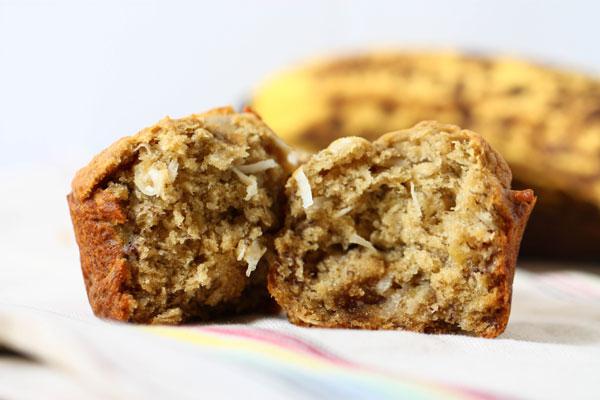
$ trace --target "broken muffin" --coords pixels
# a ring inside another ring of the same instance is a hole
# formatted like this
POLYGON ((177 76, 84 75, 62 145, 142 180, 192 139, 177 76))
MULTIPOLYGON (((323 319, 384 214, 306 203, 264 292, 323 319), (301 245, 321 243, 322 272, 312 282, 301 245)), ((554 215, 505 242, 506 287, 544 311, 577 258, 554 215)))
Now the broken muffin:
POLYGON ((373 142, 357 137, 339 138, 296 170, 285 186, 289 204, 285 225, 275 242, 277 257, 269 272, 269 290, 292 322, 300 325, 376 329, 401 329, 442 333, 459 332, 494 338, 505 329, 510 312, 512 280, 521 237, 535 200, 532 190, 510 191, 511 173, 505 161, 478 134, 450 125, 424 121, 411 129, 387 134, 373 142))
POLYGON ((76 174, 68 200, 77 241, 79 245, 82 270, 90 303, 96 315, 117 320, 148 323, 177 323, 255 309, 270 302, 266 286, 267 259, 270 255, 272 236, 281 226, 282 220, 280 203, 284 184, 294 165, 293 153, 257 116, 249 112, 237 114, 229 107, 179 119, 166 118, 130 137, 123 138, 102 152, 76 174))

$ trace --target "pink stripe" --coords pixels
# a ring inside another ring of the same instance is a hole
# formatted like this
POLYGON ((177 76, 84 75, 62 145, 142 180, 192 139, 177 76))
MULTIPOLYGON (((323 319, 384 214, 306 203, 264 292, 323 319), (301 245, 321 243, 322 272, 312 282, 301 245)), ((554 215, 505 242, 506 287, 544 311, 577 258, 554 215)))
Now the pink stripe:
POLYGON ((555 273, 544 276, 545 281, 552 284, 556 287, 571 294, 575 294, 581 297, 585 297, 585 295, 595 299, 600 297, 600 292, 595 291, 593 287, 591 287, 578 279, 562 274, 555 273))

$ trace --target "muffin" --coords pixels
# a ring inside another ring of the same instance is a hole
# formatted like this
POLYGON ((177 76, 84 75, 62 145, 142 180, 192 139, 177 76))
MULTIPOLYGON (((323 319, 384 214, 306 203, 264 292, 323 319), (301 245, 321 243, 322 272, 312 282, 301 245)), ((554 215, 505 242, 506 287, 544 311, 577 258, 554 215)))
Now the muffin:
POLYGON ((80 254, 82 271, 89 300, 95 314, 104 318, 143 323, 179 323, 268 307, 270 302, 266 286, 266 274, 271 254, 273 235, 282 225, 281 198, 284 184, 294 166, 293 153, 254 113, 246 112, 237 114, 229 107, 179 119, 166 118, 132 136, 121 139, 102 152, 75 175, 68 201, 80 254))
POLYGON ((432 119, 461 126, 479 132, 506 159, 514 174, 516 188, 533 188, 540 199, 523 242, 522 253, 532 257, 600 260, 600 129, 600 81, 581 74, 562 71, 508 58, 489 58, 450 53, 397 53, 367 54, 321 60, 275 76, 256 90, 252 104, 270 126, 290 143, 318 151, 338 137, 353 135, 375 140, 380 133, 409 127, 422 120, 432 119))
POLYGON ((295 171, 286 184, 288 203, 285 225, 275 241, 276 259, 269 272, 269 290, 293 323, 307 326, 373 329, 400 329, 436 333, 463 333, 492 338, 503 332, 509 318, 513 275, 521 237, 528 217, 536 201, 532 190, 510 191, 511 172, 502 157, 477 134, 454 126, 431 122, 423 122, 408 130, 389 133, 372 142, 358 137, 340 138, 313 156, 295 171))

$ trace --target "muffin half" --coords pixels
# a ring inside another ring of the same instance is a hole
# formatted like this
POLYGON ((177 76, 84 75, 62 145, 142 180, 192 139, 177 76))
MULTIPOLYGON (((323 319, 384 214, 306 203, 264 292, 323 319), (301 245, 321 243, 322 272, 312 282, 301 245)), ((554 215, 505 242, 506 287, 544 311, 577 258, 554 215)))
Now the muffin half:
POLYGON ((478 134, 450 125, 424 121, 411 129, 387 134, 373 142, 355 137, 338 139, 295 171, 286 184, 289 207, 284 228, 275 242, 278 259, 269 272, 269 290, 294 323, 313 326, 376 329, 406 329, 425 332, 464 332, 486 337, 495 337, 504 330, 509 317, 513 275, 521 237, 535 198, 531 190, 510 191, 511 173, 504 160, 478 134))
POLYGON ((123 138, 102 152, 76 174, 68 200, 81 258, 81 264, 89 300, 96 315, 117 320, 148 323, 176 323, 254 309, 269 303, 266 287, 267 258, 271 257, 272 234, 280 228, 282 221, 280 202, 283 186, 293 166, 292 153, 256 115, 248 112, 236 114, 229 107, 179 119, 166 118, 130 137, 123 138))

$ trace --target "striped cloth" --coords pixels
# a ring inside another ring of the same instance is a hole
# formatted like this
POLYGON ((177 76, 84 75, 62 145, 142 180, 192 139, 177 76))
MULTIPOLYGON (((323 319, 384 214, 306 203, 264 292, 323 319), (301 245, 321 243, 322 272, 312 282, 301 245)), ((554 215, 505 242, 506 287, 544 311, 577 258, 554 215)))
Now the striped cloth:
POLYGON ((0 357, 0 398, 140 398, 228 398, 243 396, 267 398, 420 399, 600 398, 600 384, 596 376, 600 368, 600 278, 593 272, 555 269, 549 272, 534 268, 517 274, 513 315, 506 333, 494 340, 448 335, 426 335, 414 333, 311 329, 292 326, 282 317, 255 316, 214 324, 177 327, 128 325, 101 321, 89 316, 65 313, 40 307, 0 303, 0 343, 11 350, 10 356, 0 357), (31 385, 31 378, 43 377, 40 385, 31 385))
POLYGON ((289 324, 283 316, 250 316, 220 323, 178 327, 154 327, 120 324, 98 320, 91 314, 79 270, 77 248, 74 242, 64 195, 68 190, 68 175, 48 169, 15 172, 0 170, 4 193, 18 193, 18 196, 0 196, 0 241, 2 248, 0 275, 0 399, 194 399, 198 398, 323 399, 505 399, 600 399, 600 265, 587 268, 570 265, 520 265, 515 278, 513 309, 507 331, 496 340, 451 335, 428 335, 398 331, 360 331, 301 328, 289 324), (33 191, 45 194, 43 205, 33 191))

